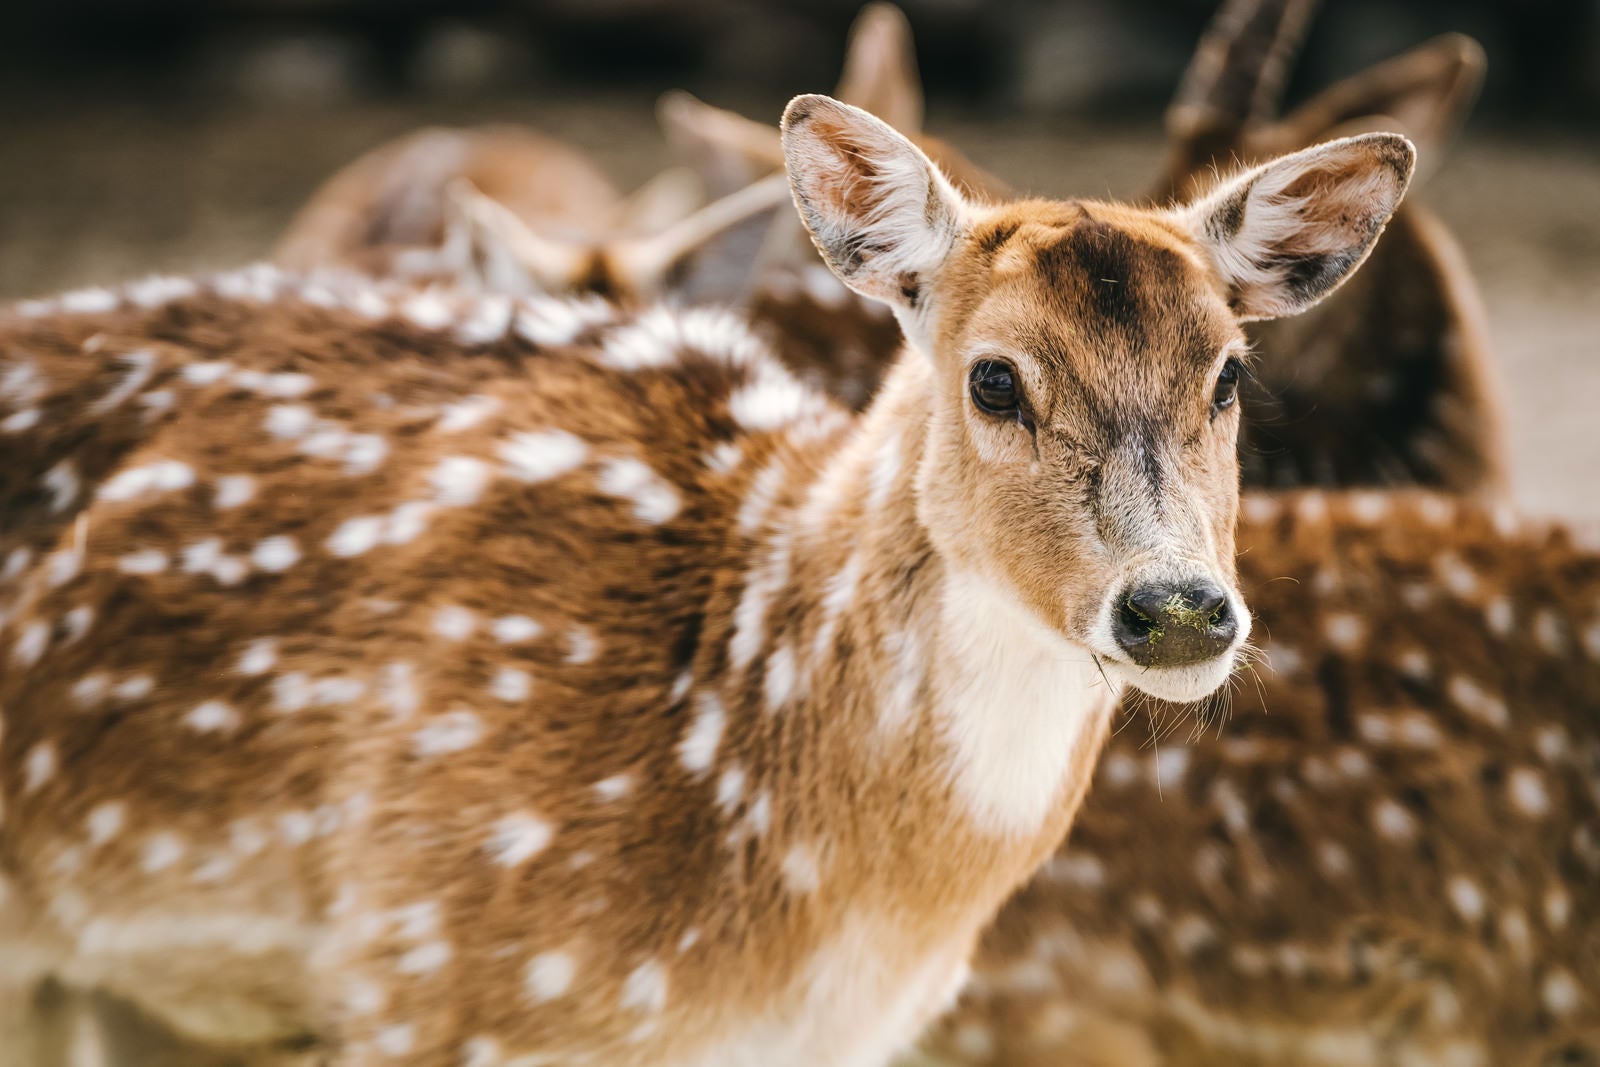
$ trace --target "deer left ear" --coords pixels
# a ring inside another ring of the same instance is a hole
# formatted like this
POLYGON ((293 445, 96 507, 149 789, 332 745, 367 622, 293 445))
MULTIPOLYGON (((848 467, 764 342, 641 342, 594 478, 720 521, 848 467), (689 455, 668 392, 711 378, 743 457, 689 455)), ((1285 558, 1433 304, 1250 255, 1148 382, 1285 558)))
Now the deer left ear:
POLYGON ((783 139, 788 175, 798 210, 821 255, 841 281, 860 294, 881 301, 902 314, 915 314, 963 230, 964 200, 921 150, 885 123, 866 112, 823 96, 800 96, 790 103, 783 118, 783 139))
POLYGON ((1242 320, 1272 319, 1302 312, 1335 290, 1366 258, 1405 194, 1415 163, 1415 149, 1404 136, 1380 133, 1342 139, 1297 152, 1240 175, 1181 212, 1227 286, 1230 304, 1242 320))

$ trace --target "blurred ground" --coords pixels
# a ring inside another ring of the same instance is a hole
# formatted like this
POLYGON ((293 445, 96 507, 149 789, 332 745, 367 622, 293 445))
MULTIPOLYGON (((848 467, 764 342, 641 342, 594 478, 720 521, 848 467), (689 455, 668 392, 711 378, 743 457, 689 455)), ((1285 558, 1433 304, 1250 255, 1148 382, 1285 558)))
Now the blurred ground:
MULTIPOLYGON (((366 148, 427 122, 524 121, 589 149, 626 187, 639 183, 667 159, 648 93, 610 95, 584 90, 580 99, 559 97, 465 106, 344 103, 328 108, 82 103, 7 114, 0 129, 0 298, 17 297, 155 271, 185 271, 233 265, 264 254, 290 215, 322 178, 366 148)), ((1517 499, 1535 512, 1600 517, 1600 134, 1569 127, 1565 132, 1472 131, 1418 196, 1444 218, 1460 240, 1483 289, 1510 412, 1517 499)), ((1161 142, 1155 119, 1105 127, 1045 118, 964 118, 936 102, 930 127, 1018 185, 1043 194, 1135 195, 1156 171, 1161 142)), ((752 115, 777 115, 783 101, 713 98, 752 115)))

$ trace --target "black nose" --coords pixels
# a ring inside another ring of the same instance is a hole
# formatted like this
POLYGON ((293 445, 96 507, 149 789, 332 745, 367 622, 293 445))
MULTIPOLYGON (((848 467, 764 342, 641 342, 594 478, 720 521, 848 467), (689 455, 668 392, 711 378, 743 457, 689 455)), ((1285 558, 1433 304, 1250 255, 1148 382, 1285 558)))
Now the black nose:
POLYGON ((1153 585, 1137 587, 1123 595, 1114 611, 1113 630, 1118 644, 1138 666, 1175 667, 1205 661, 1227 651, 1237 633, 1237 624, 1224 591, 1206 580, 1189 585, 1153 585))

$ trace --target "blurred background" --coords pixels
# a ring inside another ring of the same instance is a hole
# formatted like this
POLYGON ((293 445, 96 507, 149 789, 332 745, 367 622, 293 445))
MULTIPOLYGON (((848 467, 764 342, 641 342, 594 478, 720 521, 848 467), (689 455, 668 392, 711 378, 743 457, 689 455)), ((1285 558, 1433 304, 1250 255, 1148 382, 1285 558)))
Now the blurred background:
MULTIPOLYGON (((644 181, 669 161, 653 110, 659 92, 684 87, 710 102, 773 122, 790 94, 833 87, 857 3, 838 0, 460 0, 451 3, 398 0, 11 0, 0 8, 0 299, 150 273, 227 267, 265 255, 292 214, 326 176, 364 151, 425 123, 523 122, 583 147, 626 188, 644 181)), ((1288 83, 1289 102, 1446 30, 1472 34, 1488 51, 1489 77, 1471 124, 1416 195, 1444 219, 1460 242, 1483 290, 1510 417, 1517 499, 1539 513, 1600 515, 1600 0, 1408 0, 1327 0, 1288 83)), ((1206 0, 906 0, 929 98, 927 127, 1018 187, 1044 195, 1135 196, 1147 190, 1163 159, 1162 111, 1214 5, 1206 0)))

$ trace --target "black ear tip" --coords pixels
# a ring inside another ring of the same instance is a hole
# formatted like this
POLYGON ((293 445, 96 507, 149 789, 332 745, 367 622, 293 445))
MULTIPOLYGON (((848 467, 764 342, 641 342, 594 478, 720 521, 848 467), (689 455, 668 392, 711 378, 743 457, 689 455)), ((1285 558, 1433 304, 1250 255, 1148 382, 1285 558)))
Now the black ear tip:
POLYGON ((785 108, 780 126, 785 130, 795 129, 811 120, 821 106, 829 98, 816 94, 808 94, 794 97, 785 108))

